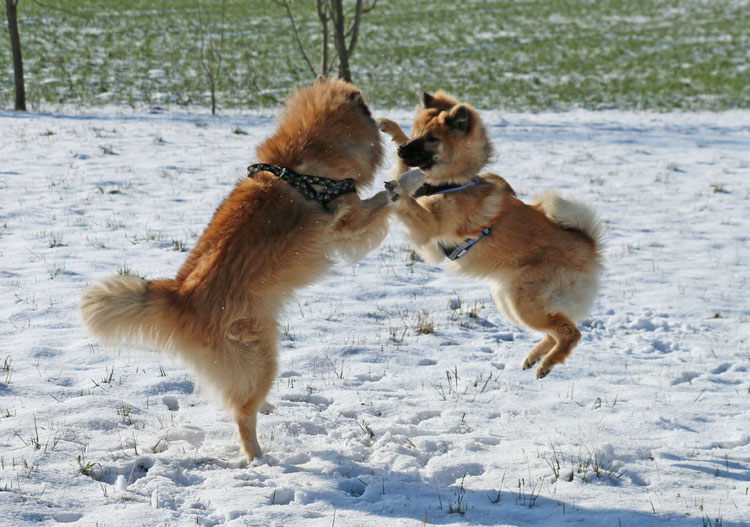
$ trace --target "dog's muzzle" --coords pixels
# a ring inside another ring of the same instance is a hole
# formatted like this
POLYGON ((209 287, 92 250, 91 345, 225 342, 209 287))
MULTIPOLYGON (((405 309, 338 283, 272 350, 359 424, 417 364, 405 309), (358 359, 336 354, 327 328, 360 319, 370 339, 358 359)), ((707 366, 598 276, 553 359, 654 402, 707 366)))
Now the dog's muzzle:
POLYGON ((416 142, 410 142, 398 147, 397 152, 399 156, 408 167, 417 167, 423 170, 429 169, 434 163, 435 154, 423 148, 420 144, 416 144, 416 142))

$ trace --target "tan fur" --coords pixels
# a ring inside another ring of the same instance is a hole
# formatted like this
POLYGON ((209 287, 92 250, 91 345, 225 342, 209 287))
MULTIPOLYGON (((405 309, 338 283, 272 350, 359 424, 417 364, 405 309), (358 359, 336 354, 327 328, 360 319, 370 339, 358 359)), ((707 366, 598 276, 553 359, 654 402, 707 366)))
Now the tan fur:
MULTIPOLYGON (((481 183, 456 192, 421 197, 415 200, 398 180, 388 183, 396 214, 427 263, 449 262, 438 245, 455 246, 470 238, 476 238, 482 229, 489 226, 492 231, 472 247, 465 256, 448 264, 450 270, 489 280, 493 298, 500 311, 515 323, 545 333, 545 337, 524 359, 522 365, 525 370, 541 359, 536 374, 538 378, 545 377, 555 365, 563 362, 581 337, 575 324, 586 316, 595 298, 601 269, 602 229, 594 212, 587 206, 549 192, 529 205, 519 200, 510 185, 501 177, 493 174, 483 174, 481 183)), ((468 183, 475 179, 490 157, 492 150, 477 111, 441 91, 433 95, 423 94, 423 103, 418 109, 410 140, 392 121, 381 119, 377 123, 400 147, 396 170, 404 171, 410 159, 423 163, 424 181, 433 185, 468 183), (457 123, 450 120, 461 108, 462 120, 457 123)))
MULTIPOLYGON (((84 289, 80 304, 81 318, 91 333, 106 341, 125 340, 138 345, 151 345, 174 352, 191 364, 198 375, 219 391, 237 423, 241 445, 249 458, 262 455, 256 436, 256 414, 275 378, 279 310, 296 290, 320 278, 330 268, 332 255, 339 254, 354 260, 380 244, 387 231, 389 202, 385 191, 363 201, 355 194, 347 194, 329 203, 330 213, 317 203, 306 199, 288 184, 265 171, 239 181, 221 205, 174 279, 146 280, 127 276, 112 276, 84 289)), ((313 86, 297 91, 287 102, 274 135, 257 148, 258 161, 289 167, 297 172, 336 179, 355 178, 358 190, 370 184, 383 155, 378 129, 356 87, 342 81, 319 79, 313 86)))
MULTIPOLYGON (((417 107, 416 117, 412 127, 411 138, 417 138, 429 131, 435 134, 440 141, 435 155, 440 161, 430 172, 428 178, 434 182, 449 183, 459 182, 467 176, 469 180, 486 165, 493 153, 492 146, 488 139, 483 125, 471 105, 459 103, 454 97, 442 91, 430 95, 429 106, 425 106, 424 95, 422 104, 417 107), (477 119, 472 122, 471 137, 467 138, 458 135, 445 124, 461 106, 477 119)), ((393 142, 399 146, 410 140, 396 123, 387 119, 379 119, 378 124, 381 130, 390 136, 393 142)), ((390 172, 393 180, 409 168, 399 156, 390 172)))

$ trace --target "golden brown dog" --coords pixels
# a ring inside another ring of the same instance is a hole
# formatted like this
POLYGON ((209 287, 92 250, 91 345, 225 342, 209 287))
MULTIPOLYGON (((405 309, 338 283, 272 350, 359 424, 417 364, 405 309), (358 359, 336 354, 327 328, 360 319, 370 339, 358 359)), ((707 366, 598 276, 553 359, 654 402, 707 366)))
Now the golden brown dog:
POLYGON ((261 167, 257 173, 238 182, 229 196, 222 203, 174 279, 144 280, 130 276, 112 276, 84 289, 79 309, 85 325, 96 336, 109 341, 124 340, 137 344, 153 345, 176 353, 194 368, 199 377, 218 390, 237 424, 242 447, 249 458, 262 455, 256 436, 256 415, 275 378, 279 310, 295 291, 326 274, 335 253, 356 260, 378 245, 386 234, 390 202, 385 191, 363 201, 352 191, 326 201, 327 182, 314 176, 329 178, 333 186, 352 184, 344 179, 353 178, 358 190, 370 184, 383 154, 378 128, 359 90, 344 81, 319 79, 311 87, 299 90, 288 99, 275 133, 257 148, 257 158, 262 162, 296 171, 295 186, 261 167), (318 193, 326 199, 309 199, 318 193))
POLYGON ((542 358, 536 373, 537 378, 545 377, 555 365, 563 362, 581 337, 575 323, 586 316, 596 296, 601 268, 601 226, 593 211, 581 203, 564 199, 550 191, 530 205, 521 202, 505 179, 493 174, 478 175, 489 159, 492 149, 478 114, 471 106, 459 102, 444 92, 423 93, 410 140, 393 121, 381 119, 378 124, 398 145, 398 159, 394 170, 397 174, 409 167, 417 167, 420 171, 408 171, 386 185, 395 203, 395 212, 424 259, 433 264, 450 259, 451 270, 490 280, 495 305, 513 322, 547 334, 524 359, 522 366, 526 370, 542 358))

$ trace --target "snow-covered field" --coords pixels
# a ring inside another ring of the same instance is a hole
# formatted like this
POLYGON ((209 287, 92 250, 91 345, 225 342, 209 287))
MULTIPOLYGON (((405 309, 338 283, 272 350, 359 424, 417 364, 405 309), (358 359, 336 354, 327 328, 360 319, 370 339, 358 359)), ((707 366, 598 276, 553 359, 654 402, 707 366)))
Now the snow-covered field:
MULTIPOLYGON (((539 336, 510 325, 496 312, 485 284, 464 280, 415 260, 398 223, 383 244, 358 265, 339 264, 325 281, 300 292, 284 313, 279 377, 269 397, 277 411, 259 418, 259 438, 266 451, 265 462, 245 463, 231 421, 209 395, 198 390, 192 374, 168 356, 126 347, 104 349, 82 331, 76 309, 79 290, 97 277, 124 271, 150 277, 173 276, 217 206, 254 157, 255 145, 272 130, 272 115, 121 114, 101 109, 98 114, 16 115, 0 112, 0 393, 0 516, 4 525, 245 525, 274 526, 425 525, 750 526, 750 113, 688 114, 602 113, 522 114, 484 113, 497 153, 490 168, 504 176, 524 198, 551 187, 595 205, 608 227, 607 270, 599 300, 582 327, 583 339, 566 363, 541 381, 519 364, 539 336)), ((411 112, 386 112, 407 128, 411 112)))

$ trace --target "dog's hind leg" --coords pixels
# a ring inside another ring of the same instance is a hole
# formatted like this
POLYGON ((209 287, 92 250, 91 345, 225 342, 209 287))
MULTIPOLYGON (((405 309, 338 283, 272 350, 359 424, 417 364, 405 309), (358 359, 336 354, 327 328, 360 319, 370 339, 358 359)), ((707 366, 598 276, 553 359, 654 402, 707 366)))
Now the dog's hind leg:
POLYGON ((236 324, 233 331, 225 338, 222 353, 223 359, 223 378, 214 379, 214 383, 222 390, 225 403, 237 424, 240 443, 245 454, 251 459, 262 456, 262 451, 256 436, 257 412, 265 410, 264 401, 274 382, 276 373, 276 342, 274 324, 268 324, 267 332, 259 328, 253 331, 248 331, 248 326, 256 326, 256 322, 248 324, 236 324))
POLYGON ((551 314, 547 317, 549 322, 548 335, 552 334, 556 342, 555 344, 542 360, 536 371, 536 377, 541 378, 545 377, 555 365, 562 363, 564 361, 581 338, 581 333, 572 321, 562 313, 551 314))
MULTIPOLYGON (((233 418, 237 424, 239 439, 243 450, 249 459, 262 456, 262 450, 257 439, 256 425, 258 412, 264 408, 264 402, 275 378, 275 358, 272 363, 263 368, 269 372, 248 381, 254 383, 242 397, 235 397, 227 401, 232 410, 233 418)), ((253 365, 256 369, 259 364, 253 365)))
POLYGON ((258 442, 256 433, 257 415, 260 404, 256 399, 252 399, 243 405, 239 405, 234 408, 234 419, 237 424, 239 438, 243 451, 250 460, 256 457, 262 457, 262 450, 258 442))
POLYGON ((234 405, 234 417, 238 427, 239 440, 245 453, 249 459, 262 456, 262 451, 257 439, 256 424, 258 412, 266 408, 265 400, 275 379, 276 369, 276 360, 275 353, 261 352, 251 357, 253 369, 257 372, 254 378, 247 380, 253 384, 244 401, 236 401, 234 405))
POLYGON ((563 362, 580 339, 581 335, 574 323, 565 314, 550 308, 545 300, 548 281, 549 270, 541 268, 526 270, 523 276, 515 280, 512 286, 512 291, 505 298, 506 309, 522 324, 532 329, 545 333, 546 337, 533 348, 522 363, 524 369, 531 367, 537 360, 542 359, 536 371, 536 378, 544 378, 554 366, 563 362))

